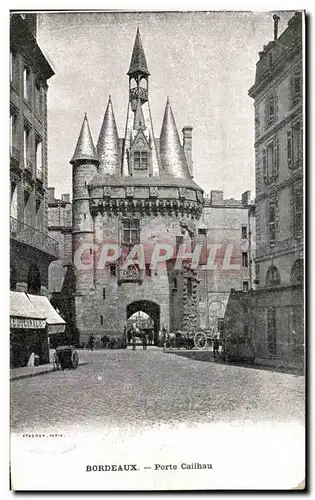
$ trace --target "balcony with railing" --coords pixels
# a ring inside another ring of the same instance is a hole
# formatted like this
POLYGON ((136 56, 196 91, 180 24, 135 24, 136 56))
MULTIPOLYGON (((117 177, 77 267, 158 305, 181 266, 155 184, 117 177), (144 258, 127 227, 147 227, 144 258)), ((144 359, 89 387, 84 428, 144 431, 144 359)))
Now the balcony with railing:
POLYGON ((50 237, 46 234, 40 231, 35 228, 24 223, 10 216, 10 238, 11 238, 19 242, 33 247, 57 259, 58 259, 59 255, 59 248, 58 241, 50 237))

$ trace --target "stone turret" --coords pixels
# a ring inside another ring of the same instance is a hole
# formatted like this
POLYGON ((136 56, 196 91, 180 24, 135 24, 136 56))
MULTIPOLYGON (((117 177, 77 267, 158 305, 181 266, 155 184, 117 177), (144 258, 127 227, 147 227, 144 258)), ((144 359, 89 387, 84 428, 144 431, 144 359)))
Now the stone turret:
MULTIPOLYGON (((88 259, 93 259, 92 248, 94 238, 93 221, 89 208, 89 200, 88 183, 96 173, 99 163, 98 156, 93 141, 86 113, 83 122, 75 150, 74 154, 70 162, 73 167, 73 216, 73 256, 78 255, 77 251, 84 248, 85 250, 82 256, 82 260, 87 256, 88 259)), ((93 286, 93 269, 83 271, 74 259, 75 263, 76 279, 76 293, 84 293, 93 286)))

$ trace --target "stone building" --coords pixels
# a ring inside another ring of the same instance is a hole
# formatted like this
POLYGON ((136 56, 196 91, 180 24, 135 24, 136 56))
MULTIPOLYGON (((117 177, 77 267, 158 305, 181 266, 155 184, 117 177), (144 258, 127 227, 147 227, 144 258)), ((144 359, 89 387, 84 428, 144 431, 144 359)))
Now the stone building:
MULTIPOLYGON (((58 241, 48 236, 47 219, 47 178, 48 172, 47 149, 47 102, 48 80, 55 74, 36 41, 36 14, 12 14, 10 21, 10 289, 10 298, 11 362, 14 366, 25 364, 31 351, 39 354, 41 363, 47 361, 48 351, 47 333, 53 331, 48 324, 52 317, 48 318, 47 311, 55 314, 48 301, 48 268, 50 263, 58 258, 58 241), (46 296, 39 299, 40 294, 46 296)), ((64 321, 58 316, 57 320, 63 325, 60 329, 64 329, 64 321)))
POLYGON ((199 326, 203 329, 208 329, 214 334, 218 334, 218 320, 224 318, 227 304, 230 296, 231 290, 247 292, 255 287, 255 270, 254 266, 255 244, 255 209, 254 204, 250 197, 250 191, 245 192, 240 200, 223 198, 223 191, 210 191, 210 197, 205 197, 205 203, 198 229, 198 240, 207 246, 207 264, 203 263, 198 270, 199 286, 199 326))
POLYGON ((256 275, 258 286, 253 298, 253 310, 255 321, 253 336, 257 358, 272 363, 282 362, 300 363, 304 354, 304 313, 303 262, 304 258, 303 237, 303 40, 303 15, 298 11, 290 20, 284 32, 278 38, 278 27, 279 17, 274 14, 274 39, 267 44, 259 54, 254 85, 249 89, 249 96, 254 99, 255 120, 256 210, 256 275))
POLYGON ((192 127, 183 128, 183 146, 181 143, 170 103, 167 99, 160 137, 155 136, 149 102, 149 82, 150 76, 138 28, 136 35, 128 74, 129 86, 129 98, 124 138, 118 137, 112 101, 109 97, 96 148, 93 142, 87 118, 85 115, 74 154, 71 160, 73 171, 73 221, 72 246, 75 277, 75 318, 81 341, 86 341, 90 334, 121 335, 126 320, 136 312, 141 311, 150 315, 154 322, 156 335, 161 325, 170 328, 176 316, 182 329, 196 329, 198 325, 198 285, 197 272, 187 263, 177 270, 175 266, 176 250, 185 245, 190 250, 196 240, 197 226, 203 208, 203 191, 193 180, 191 151, 192 127), (121 249, 121 256, 107 255, 106 245, 116 245, 121 249), (172 250, 163 257, 155 253, 159 245, 167 244, 172 250), (165 261, 156 266, 152 266, 152 253, 165 261), (126 257, 133 250, 137 253, 138 264, 126 257), (180 283, 176 291, 173 285, 176 277, 180 283))

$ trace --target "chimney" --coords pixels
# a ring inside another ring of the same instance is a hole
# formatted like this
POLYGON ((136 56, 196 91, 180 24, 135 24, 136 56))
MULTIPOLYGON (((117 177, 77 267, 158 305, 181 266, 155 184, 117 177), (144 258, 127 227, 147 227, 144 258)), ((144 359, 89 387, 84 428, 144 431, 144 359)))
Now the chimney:
POLYGON ((242 195, 242 205, 246 205, 244 206, 250 205, 250 203, 251 191, 249 190, 247 191, 245 191, 242 195))
POLYGON ((61 195, 61 199, 63 202, 70 203, 70 194, 66 193, 68 194, 63 194, 61 195))
POLYGON ((48 203, 51 202, 53 202, 55 199, 55 188, 53 187, 48 187, 47 190, 47 197, 48 203))
POLYGON ((217 190, 211 190, 210 193, 210 204, 213 205, 223 205, 223 191, 217 190))
POLYGON ((193 177, 193 171, 192 150, 192 132, 193 128, 190 126, 186 126, 182 129, 183 137, 183 145, 184 151, 187 161, 191 177, 193 177))
POLYGON ((280 18, 277 14, 275 14, 273 15, 274 25, 274 40, 277 40, 278 36, 278 25, 280 18))

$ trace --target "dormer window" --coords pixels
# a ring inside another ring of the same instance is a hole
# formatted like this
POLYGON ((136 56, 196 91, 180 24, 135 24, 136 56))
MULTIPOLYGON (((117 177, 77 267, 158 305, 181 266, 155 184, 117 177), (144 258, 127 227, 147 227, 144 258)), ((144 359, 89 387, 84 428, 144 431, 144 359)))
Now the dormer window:
POLYGON ((134 170, 139 171, 147 171, 148 169, 148 152, 146 151, 135 151, 134 154, 134 170))

